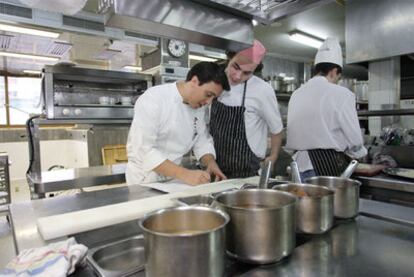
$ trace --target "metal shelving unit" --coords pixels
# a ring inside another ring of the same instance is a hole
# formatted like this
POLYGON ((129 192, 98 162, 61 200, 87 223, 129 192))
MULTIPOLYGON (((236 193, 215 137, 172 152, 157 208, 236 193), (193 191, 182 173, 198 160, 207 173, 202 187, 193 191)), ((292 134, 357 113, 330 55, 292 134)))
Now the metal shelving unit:
POLYGON ((4 205, 10 204, 10 199, 11 201, 10 194, 10 184, 9 171, 9 167, 8 154, 4 152, 0 152, 0 208, 4 205))
POLYGON ((369 117, 378 116, 403 116, 414 115, 414 109, 395 109, 391 110, 362 110, 358 111, 358 116, 365 116, 369 117))

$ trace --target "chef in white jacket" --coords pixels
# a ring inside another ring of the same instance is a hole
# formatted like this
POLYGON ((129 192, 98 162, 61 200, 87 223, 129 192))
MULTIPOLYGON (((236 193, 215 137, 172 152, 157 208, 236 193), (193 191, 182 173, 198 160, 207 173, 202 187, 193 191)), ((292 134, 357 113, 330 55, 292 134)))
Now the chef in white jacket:
POLYGON ((210 123, 210 131, 214 140, 214 145, 217 152, 217 163, 228 178, 239 178, 257 175, 262 160, 270 161, 274 163, 277 159, 281 145, 283 126, 275 93, 271 86, 260 78, 253 75, 266 53, 266 49, 258 40, 254 40, 253 46, 236 53, 229 61, 226 67, 226 74, 232 89, 225 92, 211 104, 210 123), (270 136, 270 152, 267 156, 267 145, 270 136))
POLYGON ((191 68, 185 81, 160 85, 148 89, 136 102, 134 109, 134 116, 128 137, 127 148, 128 161, 126 173, 126 180, 129 185, 134 184, 154 182, 174 178, 191 185, 196 185, 209 182, 210 176, 214 176, 215 180, 220 180, 226 178, 215 162, 215 151, 212 139, 206 128, 205 119, 205 106, 221 94, 223 90, 229 90, 229 85, 225 73, 218 65, 208 62, 201 62, 191 68), (191 150, 206 168, 206 170, 190 170, 180 166, 182 157, 191 150))
POLYGON ((339 42, 336 38, 328 38, 319 49, 315 58, 314 77, 294 92, 290 100, 288 108, 287 139, 286 149, 294 152, 293 158, 297 163, 303 179, 313 176, 339 176, 348 164, 351 158, 360 158, 366 155, 367 151, 364 146, 356 109, 355 95, 348 89, 337 84, 341 76, 343 64, 342 52, 339 42))

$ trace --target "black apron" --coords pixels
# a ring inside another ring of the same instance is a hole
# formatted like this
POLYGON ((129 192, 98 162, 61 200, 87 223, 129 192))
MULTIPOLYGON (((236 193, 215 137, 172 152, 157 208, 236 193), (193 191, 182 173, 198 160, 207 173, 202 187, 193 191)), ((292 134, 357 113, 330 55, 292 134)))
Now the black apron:
POLYGON ((244 85, 243 96, 241 106, 228 106, 221 103, 216 99, 212 102, 210 121, 210 132, 214 140, 214 145, 216 152, 216 161, 220 168, 227 178, 243 178, 257 175, 260 167, 261 159, 255 155, 248 144, 245 128, 244 113, 246 109, 244 105, 246 93, 247 80, 244 85))
POLYGON ((340 176, 346 168, 351 160, 347 155, 342 152, 339 152, 333 149, 311 149, 313 150, 308 150, 308 152, 312 165, 317 176, 340 176))

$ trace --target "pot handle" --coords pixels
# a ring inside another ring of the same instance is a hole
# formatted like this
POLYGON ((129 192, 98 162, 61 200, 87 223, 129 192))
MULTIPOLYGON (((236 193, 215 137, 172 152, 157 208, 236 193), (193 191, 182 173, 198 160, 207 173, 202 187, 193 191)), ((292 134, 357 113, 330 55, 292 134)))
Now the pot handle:
POLYGON ((359 163, 358 162, 357 160, 352 160, 345 170, 340 176, 342 178, 350 178, 353 173, 357 167, 359 163))
POLYGON ((296 183, 301 184, 302 182, 298 166, 296 162, 294 161, 290 163, 292 179, 293 183, 296 183))
POLYGON ((263 165, 260 177, 258 186, 260 189, 264 189, 268 188, 268 184, 269 178, 271 173, 272 163, 271 161, 268 161, 263 165))

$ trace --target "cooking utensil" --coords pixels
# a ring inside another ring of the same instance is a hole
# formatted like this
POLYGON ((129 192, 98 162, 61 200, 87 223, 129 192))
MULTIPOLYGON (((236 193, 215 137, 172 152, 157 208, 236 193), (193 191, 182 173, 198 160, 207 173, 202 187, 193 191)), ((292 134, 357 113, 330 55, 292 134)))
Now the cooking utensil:
POLYGON ((334 197, 334 216, 340 218, 351 218, 355 217, 358 213, 359 209, 359 188, 361 184, 360 182, 355 180, 338 177, 322 176, 318 176, 316 177, 312 177, 305 180, 306 183, 327 187, 335 192, 334 197))
POLYGON ((342 178, 350 178, 353 173, 358 166, 358 164, 359 164, 357 160, 352 160, 345 170, 340 176, 342 178))
POLYGON ((221 209, 228 213, 231 219, 226 228, 226 243, 227 253, 231 256, 241 261, 256 264, 264 264, 276 262, 287 256, 293 251, 295 244, 295 208, 296 198, 289 193, 268 189, 247 189, 245 190, 238 190, 219 193, 215 198, 215 204, 221 209))
POLYGON ((222 276, 224 272, 225 262, 225 227, 229 221, 229 216, 223 212, 216 209, 205 207, 183 206, 183 207, 164 209, 148 215, 138 222, 143 231, 145 243, 146 275, 148 277, 154 276, 158 277, 177 276, 206 276, 211 277, 222 276))
POLYGON ((320 234, 329 230, 333 225, 334 199, 334 192, 324 187, 306 184, 283 184, 274 186, 273 189, 291 193, 298 198, 296 205, 296 231, 301 233, 314 234, 320 234))

